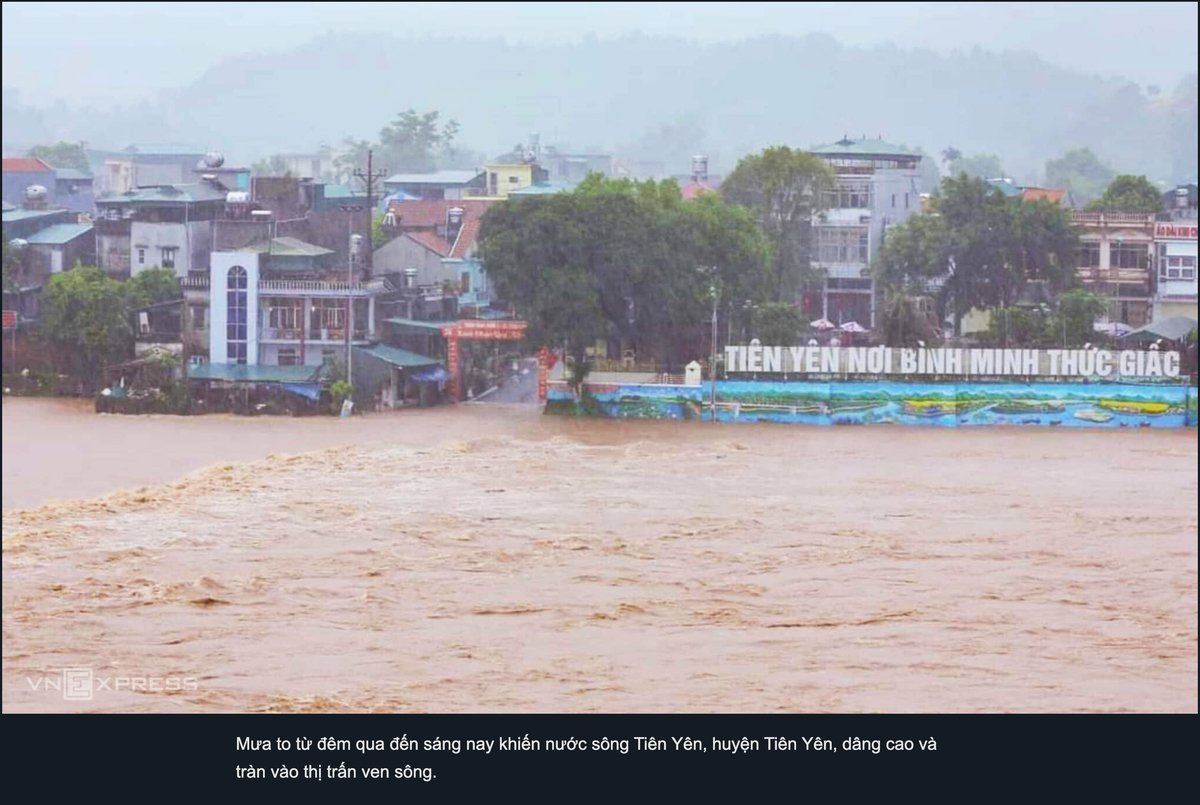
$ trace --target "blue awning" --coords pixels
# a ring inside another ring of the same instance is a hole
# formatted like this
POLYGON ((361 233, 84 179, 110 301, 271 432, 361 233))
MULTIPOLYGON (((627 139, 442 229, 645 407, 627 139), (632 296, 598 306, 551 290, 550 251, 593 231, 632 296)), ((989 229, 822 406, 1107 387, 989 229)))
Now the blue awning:
POLYGON ((417 372, 411 375, 411 379, 417 382, 439 382, 451 379, 452 375, 441 366, 437 366, 432 368, 417 372))
POLYGON ((302 384, 286 383, 281 385, 285 391, 290 392, 314 401, 318 401, 320 397, 320 392, 321 388, 319 384, 302 384))

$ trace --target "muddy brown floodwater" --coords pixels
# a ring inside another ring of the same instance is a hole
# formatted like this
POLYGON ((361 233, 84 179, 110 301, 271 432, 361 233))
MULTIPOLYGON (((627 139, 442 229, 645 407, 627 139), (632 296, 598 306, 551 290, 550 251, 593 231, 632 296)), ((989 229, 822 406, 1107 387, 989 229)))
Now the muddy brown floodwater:
POLYGON ((6 400, 3 405, 3 711, 1197 711, 1197 432, 1112 432, 1046 429, 831 428, 568 420, 542 417, 530 407, 464 406, 338 420, 96 416, 74 401, 6 400), (64 667, 93 673, 93 699, 68 701, 57 688, 64 667))

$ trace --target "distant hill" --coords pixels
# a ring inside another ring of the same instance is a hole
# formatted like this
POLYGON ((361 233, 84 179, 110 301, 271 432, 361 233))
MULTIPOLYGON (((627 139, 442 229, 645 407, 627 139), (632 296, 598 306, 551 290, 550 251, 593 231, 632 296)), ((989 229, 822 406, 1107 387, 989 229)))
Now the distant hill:
POLYGON ((504 152, 536 130, 544 143, 620 151, 628 156, 666 161, 670 172, 686 172, 692 152, 708 152, 714 173, 726 172, 740 155, 774 143, 807 146, 849 136, 878 136, 935 154, 951 144, 966 153, 998 153, 1008 173, 1025 181, 1039 176, 1047 160, 1075 147, 1089 147, 1119 172, 1136 172, 1172 182, 1196 176, 1197 128, 1196 75, 1188 76, 1174 93, 1151 95, 1138 86, 1058 68, 1027 52, 996 53, 975 49, 946 56, 887 45, 871 48, 848 47, 825 35, 759 38, 734 44, 701 45, 680 39, 639 36, 569 45, 509 45, 499 41, 414 38, 385 34, 326 35, 287 52, 234 58, 220 63, 190 85, 162 93, 155 101, 120 109, 31 108, 7 87, 4 94, 3 137, 6 148, 59 139, 85 140, 95 147, 123 147, 131 142, 172 141, 219 148, 242 164, 273 152, 314 150, 321 143, 336 145, 346 135, 370 139, 403 108, 436 109, 461 123, 461 144, 490 153, 504 152))

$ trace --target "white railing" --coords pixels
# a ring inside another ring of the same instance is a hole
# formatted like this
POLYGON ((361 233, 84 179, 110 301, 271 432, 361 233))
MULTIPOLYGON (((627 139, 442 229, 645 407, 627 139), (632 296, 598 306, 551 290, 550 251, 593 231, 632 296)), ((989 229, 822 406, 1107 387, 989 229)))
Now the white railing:
POLYGON ((1077 223, 1115 223, 1152 224, 1156 218, 1155 214, 1126 213, 1114 212, 1072 212, 1072 220, 1077 223))
MULTIPOLYGON (((270 280, 260 280, 258 285, 260 292, 272 292, 288 294, 346 295, 367 296, 389 291, 392 287, 385 279, 374 279, 367 282, 350 283, 337 281, 315 280, 274 279, 270 280)), ((210 288, 210 280, 208 276, 187 276, 180 280, 181 288, 210 288)))

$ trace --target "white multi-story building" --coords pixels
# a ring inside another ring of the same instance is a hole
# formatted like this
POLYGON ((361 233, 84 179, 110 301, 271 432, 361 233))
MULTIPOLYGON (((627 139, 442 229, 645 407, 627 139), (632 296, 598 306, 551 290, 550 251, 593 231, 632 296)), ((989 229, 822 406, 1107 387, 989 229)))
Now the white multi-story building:
POLYGON ((1165 200, 1167 210, 1154 224, 1155 267, 1157 280, 1153 304, 1153 316, 1155 320, 1180 316, 1196 319, 1198 310, 1197 253, 1198 232, 1196 185, 1184 185, 1168 193, 1165 200))
MULTIPOLYGON (((876 297, 870 262, 880 247, 888 227, 905 222, 912 215, 920 212, 919 173, 920 155, 878 139, 847 140, 811 149, 811 153, 827 162, 836 174, 835 183, 824 200, 824 210, 814 222, 812 264, 826 274, 820 301, 819 315, 837 324, 853 321, 865 327, 873 327, 875 319, 876 297)), ((817 312, 809 299, 809 314, 814 317, 817 312)))
POLYGON ((257 366, 319 366, 330 356, 345 356, 348 344, 367 347, 374 340, 377 297, 391 287, 386 279, 360 280, 357 274, 351 282, 345 269, 332 265, 334 252, 288 237, 279 237, 241 250, 212 252, 208 276, 190 276, 181 280, 189 312, 184 326, 190 343, 207 347, 209 363, 257 366))

